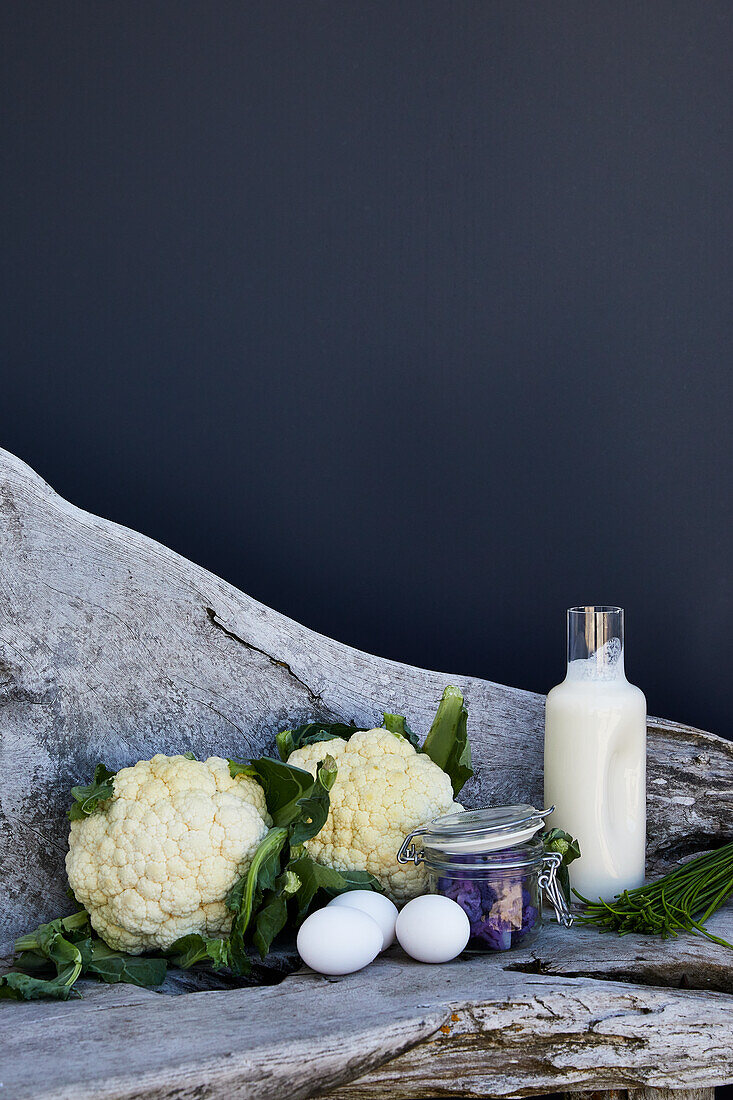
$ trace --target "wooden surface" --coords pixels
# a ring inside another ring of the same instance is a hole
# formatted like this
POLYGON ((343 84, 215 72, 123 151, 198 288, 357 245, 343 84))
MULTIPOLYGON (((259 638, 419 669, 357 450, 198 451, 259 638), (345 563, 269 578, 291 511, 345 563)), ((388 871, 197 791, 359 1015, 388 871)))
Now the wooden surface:
POLYGON ((715 1094, 715 1088, 695 1088, 682 1090, 676 1089, 638 1088, 638 1089, 588 1090, 560 1093, 563 1100, 567 1098, 571 1100, 714 1100, 715 1094))
MULTIPOLYGON (((114 768, 161 750, 244 755, 270 749, 276 730, 307 718, 328 717, 375 723, 382 708, 405 713, 415 729, 425 731, 445 682, 456 682, 466 694, 477 775, 465 791, 467 805, 541 800, 543 698, 485 681, 412 668, 358 652, 303 628, 148 539, 65 503, 22 462, 0 451, 0 951, 20 931, 68 908, 63 874, 68 788, 87 779, 99 758, 114 768)), ((395 954, 359 974, 333 982, 302 972, 277 987, 167 996, 128 987, 89 987, 81 1003, 0 1005, 0 1097, 314 1097, 332 1088, 340 1098, 528 1095, 565 1089, 704 1088, 732 1079, 733 989, 730 952, 701 940, 654 941, 548 928, 532 950, 429 969, 395 954)), ((713 735, 649 719, 649 850, 655 867, 733 836, 733 746, 713 735)), ((733 935, 728 912, 717 919, 733 935)))
MULTIPOLYGON (((623 938, 626 966, 641 958, 649 985, 600 978, 604 968, 613 975, 619 940, 587 930, 548 927, 532 949, 431 967, 409 961, 396 949, 362 972, 339 979, 324 979, 306 970, 291 976, 281 986, 169 997, 130 987, 85 986, 84 1002, 0 1005, 0 1095, 31 1100, 119 1100, 143 1096, 163 1100, 305 1097, 329 1093, 340 1100, 367 1100, 451 1096, 477 1097, 539 1094, 569 1088, 710 1087, 733 1078, 733 997, 717 990, 719 983, 730 989, 722 950, 701 940, 687 940, 684 971, 670 969, 669 953, 652 940, 636 936, 623 938), (710 952, 718 952, 719 969, 707 966, 710 952), (668 987, 672 980, 688 989, 668 987)), ((733 911, 728 910, 713 921, 717 932, 733 936, 733 911)))

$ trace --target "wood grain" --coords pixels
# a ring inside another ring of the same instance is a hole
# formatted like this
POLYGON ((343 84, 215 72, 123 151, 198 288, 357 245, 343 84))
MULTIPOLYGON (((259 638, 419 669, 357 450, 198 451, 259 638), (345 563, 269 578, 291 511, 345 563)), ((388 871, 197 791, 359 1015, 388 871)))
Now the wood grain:
POLYGON ((564 1100, 714 1100, 715 1094, 715 1088, 672 1089, 640 1088, 639 1089, 583 1090, 560 1094, 564 1100))
MULTIPOLYGON (((360 973, 340 979, 324 979, 304 970, 279 986, 167 997, 143 989, 91 987, 88 1000, 62 1004, 3 1004, 0 1008, 0 1080, 12 1098, 99 1100, 130 1098, 247 1097, 262 1100, 319 1095, 332 1088, 345 1098, 533 1095, 565 1088, 600 1088, 714 1086, 733 1075, 733 997, 721 993, 688 991, 587 978, 521 973, 508 967, 509 957, 475 957, 437 968, 414 963, 395 952, 360 973)), ((557 931, 570 953, 572 933, 557 931)))

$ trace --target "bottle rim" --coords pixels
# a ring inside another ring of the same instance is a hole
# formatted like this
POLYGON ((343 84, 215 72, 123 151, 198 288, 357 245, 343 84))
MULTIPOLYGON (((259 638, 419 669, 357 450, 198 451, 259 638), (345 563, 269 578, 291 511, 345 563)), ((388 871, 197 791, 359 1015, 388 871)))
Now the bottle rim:
POLYGON ((590 613, 597 615, 608 614, 623 614, 625 608, 615 605, 578 605, 567 609, 567 615, 571 614, 586 615, 590 613))

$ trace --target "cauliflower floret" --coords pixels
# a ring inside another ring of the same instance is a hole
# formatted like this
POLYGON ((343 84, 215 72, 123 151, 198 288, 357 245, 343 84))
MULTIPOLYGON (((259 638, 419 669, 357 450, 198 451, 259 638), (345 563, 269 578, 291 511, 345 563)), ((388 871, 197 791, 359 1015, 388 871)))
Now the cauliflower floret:
POLYGON ((425 754, 417 752, 408 740, 383 728, 356 732, 348 741, 336 738, 305 746, 291 753, 287 762, 315 774, 318 762, 330 754, 337 762, 338 774, 330 795, 330 809, 327 821, 316 837, 306 842, 305 848, 313 859, 337 870, 365 870, 374 875, 392 901, 400 903, 427 891, 427 876, 423 866, 400 865, 395 858, 405 836, 415 828, 438 816, 463 809, 453 798, 452 784, 448 775, 425 754))
POLYGON ((96 812, 71 824, 66 866, 70 887, 89 914, 92 925, 109 946, 135 955, 150 949, 167 949, 177 938, 193 932, 208 936, 227 935, 233 918, 224 901, 225 895, 248 868, 271 824, 262 787, 249 776, 231 777, 227 760, 214 756, 204 762, 160 754, 119 771, 113 779, 114 795, 96 812))

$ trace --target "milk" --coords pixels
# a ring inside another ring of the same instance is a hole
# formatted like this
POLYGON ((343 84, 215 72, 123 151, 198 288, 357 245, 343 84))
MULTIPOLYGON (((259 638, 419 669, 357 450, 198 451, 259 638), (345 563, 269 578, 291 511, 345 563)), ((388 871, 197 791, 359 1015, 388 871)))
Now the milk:
POLYGON ((578 838, 582 857, 570 866, 571 885, 586 898, 607 900, 644 882, 645 867, 646 801, 646 702, 643 693, 625 679, 623 657, 623 611, 617 608, 576 608, 568 613, 568 662, 566 679, 547 696, 545 728, 545 804, 557 807, 551 823, 578 838))

